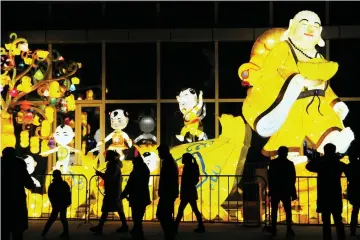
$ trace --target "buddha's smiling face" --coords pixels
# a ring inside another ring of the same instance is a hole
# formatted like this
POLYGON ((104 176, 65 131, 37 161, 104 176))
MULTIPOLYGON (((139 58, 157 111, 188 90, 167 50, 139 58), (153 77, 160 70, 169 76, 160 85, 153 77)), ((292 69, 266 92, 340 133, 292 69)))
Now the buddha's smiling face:
POLYGON ((303 49, 307 49, 314 48, 319 42, 321 38, 322 27, 320 19, 317 14, 309 11, 302 11, 297 14, 294 18, 291 23, 289 36, 291 40, 295 41, 298 46, 303 49))

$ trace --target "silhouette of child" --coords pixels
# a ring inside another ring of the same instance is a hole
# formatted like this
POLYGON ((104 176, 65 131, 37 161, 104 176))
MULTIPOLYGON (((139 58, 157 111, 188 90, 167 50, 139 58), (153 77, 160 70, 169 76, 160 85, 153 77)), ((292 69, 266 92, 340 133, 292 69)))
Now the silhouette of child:
POLYGON ((71 204, 71 193, 70 188, 67 182, 62 179, 62 175, 60 170, 53 170, 53 180, 48 189, 48 194, 50 202, 52 206, 52 211, 42 233, 43 238, 50 229, 52 225, 56 220, 60 212, 60 220, 63 226, 63 233, 59 236, 62 238, 69 238, 68 222, 66 216, 67 209, 71 204))

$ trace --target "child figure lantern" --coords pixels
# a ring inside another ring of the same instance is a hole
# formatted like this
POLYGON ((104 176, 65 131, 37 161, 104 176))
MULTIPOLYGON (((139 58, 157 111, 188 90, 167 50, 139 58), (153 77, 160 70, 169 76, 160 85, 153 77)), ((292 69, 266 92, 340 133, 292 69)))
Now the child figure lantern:
MULTIPOLYGON (((180 111, 183 115, 184 122, 184 126, 181 131, 179 135, 176 135, 176 137, 179 141, 183 142, 187 133, 195 137, 198 137, 198 140, 206 140, 207 138, 206 134, 200 128, 202 119, 206 116, 206 108, 203 102, 203 93, 201 90, 198 96, 195 90, 191 88, 188 88, 181 91, 179 95, 176 97, 179 104, 180 111)), ((193 142, 191 138, 185 139, 189 142, 193 142)))
POLYGON ((155 129, 156 123, 154 118, 150 116, 148 116, 144 115, 146 116, 141 116, 139 120, 139 125, 140 129, 143 133, 137 137, 134 141, 135 144, 139 144, 148 143, 155 144, 157 143, 157 139, 152 133, 155 129))
POLYGON ((70 153, 73 152, 77 153, 81 151, 68 146, 72 141, 75 134, 74 134, 73 130, 70 126, 66 125, 61 125, 57 127, 55 131, 54 138, 56 142, 59 146, 52 149, 48 151, 40 153, 41 156, 45 156, 56 152, 57 154, 57 162, 55 167, 53 168, 60 170, 61 165, 63 169, 62 173, 64 174, 68 173, 68 169, 70 160, 70 153))
POLYGON ((104 141, 99 141, 97 144, 96 148, 92 149, 90 152, 98 151, 100 146, 105 143, 111 139, 112 139, 112 143, 109 147, 108 150, 113 150, 120 154, 120 160, 124 160, 125 158, 123 151, 124 150, 132 147, 132 142, 127 133, 123 132, 122 130, 127 126, 129 121, 128 114, 128 113, 121 109, 118 109, 111 112, 110 117, 111 122, 111 126, 114 131, 107 136, 104 141))

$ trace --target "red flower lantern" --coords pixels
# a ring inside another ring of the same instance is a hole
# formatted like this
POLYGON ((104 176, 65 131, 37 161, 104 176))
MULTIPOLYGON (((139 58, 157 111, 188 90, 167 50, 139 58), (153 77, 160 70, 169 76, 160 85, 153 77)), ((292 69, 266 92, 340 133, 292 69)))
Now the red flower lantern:
POLYGON ((31 107, 31 105, 29 101, 25 100, 26 101, 21 102, 20 108, 22 108, 20 109, 26 111, 29 110, 31 107))

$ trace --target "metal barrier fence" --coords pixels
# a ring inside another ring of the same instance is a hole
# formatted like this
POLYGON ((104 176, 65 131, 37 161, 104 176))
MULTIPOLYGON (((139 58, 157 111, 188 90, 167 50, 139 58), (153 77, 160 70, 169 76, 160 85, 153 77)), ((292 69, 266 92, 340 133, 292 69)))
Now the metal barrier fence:
MULTIPOLYGON (((246 180, 241 181, 243 175, 202 175, 198 187, 198 207, 203 216, 205 222, 239 223, 243 223, 247 225, 269 225, 271 217, 270 214, 270 202, 267 193, 268 192, 266 179, 261 176, 255 176, 250 181, 246 180)), ((69 219, 89 221, 99 219, 101 215, 102 200, 104 195, 103 180, 96 176, 92 176, 88 182, 84 175, 78 175, 63 175, 63 178, 68 182, 71 187, 72 193, 72 204, 68 209, 67 215, 69 219)), ((316 225, 321 223, 321 217, 316 211, 316 200, 317 196, 316 185, 316 177, 297 177, 296 184, 298 199, 292 203, 293 215, 293 222, 296 224, 316 225)), ((29 218, 34 219, 44 219, 48 217, 51 212, 51 205, 45 192, 42 194, 27 191, 29 218)), ((158 199, 157 192, 159 179, 159 175, 152 175, 149 184, 152 203, 147 207, 144 219, 146 221, 156 221, 156 214, 158 199)), ((345 198, 343 215, 345 224, 350 223, 351 206, 345 198)), ((184 213, 183 221, 196 221, 196 217, 192 212, 191 207, 187 206, 184 213)), ((123 200, 124 210, 128 220, 132 220, 131 211, 127 200, 123 200)), ((46 189, 52 180, 51 175, 37 176, 37 179, 44 178, 43 183, 46 189)), ((281 223, 285 221, 285 212, 280 204, 278 215, 278 221, 281 223)), ((109 214, 108 220, 118 220, 118 213, 109 214)), ((176 199, 174 212, 176 216, 180 200, 176 199)), ((347 188, 347 182, 346 178, 342 178, 343 191, 347 188)), ((124 188, 129 176, 123 176, 123 180, 122 187, 124 188)))

